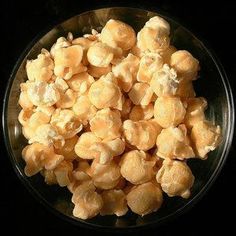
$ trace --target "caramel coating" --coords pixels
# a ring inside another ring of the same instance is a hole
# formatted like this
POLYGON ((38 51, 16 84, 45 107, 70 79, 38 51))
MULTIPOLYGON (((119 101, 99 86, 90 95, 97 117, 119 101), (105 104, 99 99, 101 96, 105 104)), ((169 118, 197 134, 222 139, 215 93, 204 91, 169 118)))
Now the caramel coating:
POLYGON ((128 98, 127 97, 124 101, 122 108, 121 112, 120 110, 121 117, 124 121, 125 120, 129 118, 129 115, 133 106, 133 105, 132 101, 128 98))
POLYGON ((96 67, 92 65, 89 65, 88 68, 88 73, 95 78, 101 78, 99 77, 107 75, 110 71, 111 73, 112 68, 111 65, 110 65, 106 67, 96 67))
POLYGON ((117 163, 113 161, 111 161, 106 164, 100 164, 98 160, 99 159, 94 159, 91 165, 90 174, 91 177, 95 186, 98 188, 108 190, 106 189, 111 189, 115 187, 118 183, 120 179, 121 175, 120 173, 120 169, 117 163))
POLYGON ((166 129, 163 129, 157 138, 156 142, 157 148, 157 154, 159 157, 166 158, 175 159, 179 159, 181 160, 195 157, 195 155, 191 146, 190 147, 190 142, 188 137, 187 134, 187 130, 185 126, 184 125, 180 125, 177 127, 170 127, 166 129))
POLYGON ((132 48, 135 44, 136 42, 136 37, 135 32, 132 28, 132 27, 128 25, 123 22, 116 20, 110 19, 106 24, 102 30, 99 39, 104 43, 105 43, 111 47, 115 48, 119 47, 123 49, 124 50, 128 50, 132 48))
POLYGON ((184 198, 189 198, 191 193, 190 192, 191 187, 193 186, 194 180, 195 179, 190 169, 185 162, 177 161, 166 159, 163 163, 161 168, 158 172, 156 176, 157 182, 161 184, 161 187, 164 192, 170 197, 176 196, 180 196, 184 198))
POLYGON ((169 67, 167 64, 164 64, 162 68, 158 71, 154 73, 152 78, 150 82, 151 87, 157 96, 161 97, 164 96, 172 96, 176 95, 179 84, 180 83, 176 73, 174 69, 169 67))
POLYGON ((123 99, 122 94, 119 87, 116 79, 112 73, 110 73, 105 76, 103 76, 98 80, 91 85, 88 95, 90 100, 93 105, 99 109, 106 108, 110 108, 108 107, 119 109, 117 110, 122 110, 123 99))
POLYGON ((75 92, 71 89, 67 89, 65 92, 61 93, 60 94, 60 98, 57 102, 56 104, 57 108, 71 108, 74 104, 76 100, 77 96, 77 93, 75 92))
POLYGON ((171 56, 173 53, 177 51, 177 49, 172 45, 171 44, 168 48, 163 51, 160 52, 160 54, 162 58, 164 63, 169 64, 170 64, 171 56))
POLYGON ((127 195, 127 203, 130 208, 133 212, 142 216, 155 212, 161 207, 163 200, 162 192, 160 188, 160 187, 157 186, 150 182, 140 185, 136 186, 131 189, 131 190, 127 195))
POLYGON ((206 110, 207 106, 207 101, 203 97, 200 97, 196 98, 192 98, 187 100, 187 104, 188 104, 187 108, 184 122, 187 127, 188 128, 192 128, 197 122, 205 120, 205 116, 204 111, 206 110))
POLYGON ((207 157, 207 153, 214 150, 219 144, 222 138, 221 135, 221 130, 220 126, 216 126, 212 123, 208 121, 204 120, 198 122, 194 124, 192 129, 191 132, 191 140, 193 141, 196 152, 197 155, 202 159, 206 159, 207 157))
POLYGON ((146 83, 135 83, 131 89, 128 94, 131 101, 136 105, 148 105, 152 100, 153 95, 153 91, 151 87, 146 83))
POLYGON ((121 167, 120 172, 121 170, 121 175, 127 180, 133 184, 138 185, 136 184, 141 184, 149 181, 153 178, 154 174, 154 168, 153 170, 155 163, 156 163, 155 158, 151 158, 151 156, 143 151, 134 150, 124 154, 121 159, 120 165, 121 167))
POLYGON ((115 214, 117 216, 122 216, 126 214, 128 210, 126 201, 126 197, 123 191, 121 190, 105 190, 107 191, 103 191, 101 195, 104 203, 103 207, 100 212, 101 215, 111 215, 115 214))
POLYGON ((159 125, 163 127, 163 128, 167 128, 171 126, 176 126, 181 123, 184 119, 186 112, 184 105, 178 97, 158 97, 155 103, 154 108, 154 116, 159 125))
POLYGON ((152 121, 152 120, 147 121, 145 120, 141 121, 137 121, 135 122, 131 120, 127 120, 123 122, 123 133, 126 140, 129 144, 134 146, 138 148, 139 150, 143 150, 145 151, 151 149, 155 144, 157 136, 161 131, 161 127, 157 124, 153 122, 152 121))
POLYGON ((88 181, 86 181, 77 187, 74 192, 72 197, 72 201, 75 205, 74 209, 73 210, 73 215, 81 219, 87 219, 92 218, 98 214, 102 208, 103 204, 103 201, 101 196, 95 191, 95 187, 92 182, 88 181))
POLYGON ((147 53, 141 58, 139 68, 137 75, 137 81, 146 83, 150 82, 154 73, 162 68, 163 64, 163 60, 159 53, 147 53))
POLYGON ((133 85, 136 79, 137 74, 138 70, 139 62, 139 58, 130 53, 129 53, 127 57, 124 59, 118 64, 112 67, 112 71, 117 78, 119 86, 121 87, 124 92, 129 92, 133 85))
POLYGON ((176 95, 180 97, 185 99, 188 98, 192 98, 196 96, 193 86, 193 84, 191 80, 183 79, 182 78, 179 82, 178 87, 176 93, 176 95))
POLYGON ((199 64, 198 60, 191 55, 188 51, 184 50, 179 50, 177 51, 171 55, 170 65, 174 68, 180 77, 183 77, 187 79, 192 80, 196 79, 197 73, 199 69, 199 64))
POLYGON ((133 107, 129 115, 129 119, 133 121, 145 120, 149 120, 149 119, 153 118, 154 112, 154 107, 152 103, 149 103, 147 106, 137 105, 133 107))

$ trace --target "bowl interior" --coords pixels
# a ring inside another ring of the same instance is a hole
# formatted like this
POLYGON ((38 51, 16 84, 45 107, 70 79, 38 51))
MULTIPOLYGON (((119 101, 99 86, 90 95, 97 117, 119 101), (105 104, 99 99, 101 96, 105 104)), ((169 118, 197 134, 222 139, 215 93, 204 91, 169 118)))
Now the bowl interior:
POLYGON ((61 213, 68 219, 75 223, 83 222, 89 225, 94 225, 102 227, 134 227, 158 223, 180 212, 194 202, 203 194, 210 184, 220 168, 226 156, 227 148, 229 141, 229 134, 233 124, 231 115, 232 109, 229 101, 229 97, 225 83, 219 68, 209 52, 202 43, 186 29, 168 17, 162 16, 167 19, 171 26, 171 43, 179 49, 185 49, 190 51, 200 62, 201 67, 200 78, 194 84, 197 95, 205 97, 208 101, 207 118, 222 126, 223 140, 219 148, 209 154, 209 158, 205 161, 197 160, 191 160, 188 162, 196 178, 195 183, 192 189, 192 196, 187 200, 177 197, 171 198, 165 197, 164 203, 162 207, 158 212, 142 217, 129 213, 123 217, 107 216, 104 217, 98 216, 90 220, 84 221, 74 218, 72 214, 73 205, 71 202, 71 195, 67 189, 54 186, 47 186, 44 182, 43 178, 39 175, 29 178, 24 175, 24 162, 21 157, 21 152, 26 143, 21 131, 21 127, 17 119, 20 108, 18 102, 20 91, 20 84, 27 79, 25 69, 26 60, 34 58, 40 53, 41 48, 49 49, 58 37, 62 36, 66 36, 68 32, 72 32, 74 37, 81 36, 86 33, 90 33, 92 28, 100 31, 107 21, 112 18, 121 20, 131 25, 137 32, 141 29, 146 21, 157 13, 147 11, 139 9, 127 8, 107 8, 105 9, 93 10, 74 17, 55 27, 41 38, 39 38, 25 54, 16 67, 12 77, 12 82, 9 86, 5 103, 5 126, 6 140, 10 154, 12 160, 16 170, 21 178, 39 199, 55 211, 61 213))

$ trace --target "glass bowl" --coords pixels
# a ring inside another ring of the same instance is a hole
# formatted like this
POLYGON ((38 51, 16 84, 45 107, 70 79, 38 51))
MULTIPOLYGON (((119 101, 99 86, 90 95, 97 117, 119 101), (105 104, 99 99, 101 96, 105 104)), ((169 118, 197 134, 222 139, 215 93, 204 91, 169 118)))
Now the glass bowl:
POLYGON ((31 43, 19 59, 13 70, 8 85, 4 101, 3 124, 5 141, 12 164, 18 176, 34 196, 50 210, 64 219, 77 225, 90 227, 100 229, 131 229, 157 225, 184 212, 196 203, 206 192, 215 180, 225 161, 231 145, 234 127, 234 109, 232 93, 229 83, 222 67, 206 46, 188 30, 172 19, 162 15, 171 25, 171 44, 175 45, 178 49, 184 49, 188 50, 200 61, 201 69, 199 78, 194 84, 197 95, 205 97, 208 101, 207 118, 222 126, 223 139, 219 147, 214 151, 210 153, 207 161, 202 161, 197 159, 188 161, 189 164, 195 177, 195 183, 192 189, 192 195, 188 200, 178 197, 171 198, 164 196, 164 203, 160 210, 155 213, 142 217, 130 212, 126 215, 121 217, 111 216, 98 216, 89 220, 84 220, 76 219, 72 214, 73 205, 71 202, 71 195, 67 189, 55 186, 49 186, 45 184, 43 178, 39 175, 28 178, 24 173, 24 162, 20 155, 23 148, 27 143, 22 134, 20 125, 17 119, 20 108, 18 104, 18 100, 20 92, 20 84, 27 79, 25 69, 26 60, 34 58, 40 53, 41 48, 49 49, 59 36, 66 36, 68 32, 72 32, 76 37, 86 33, 90 33, 92 28, 100 31, 107 21, 112 18, 121 20, 131 25, 138 32, 147 20, 152 17, 160 14, 141 9, 116 7, 89 11, 73 17, 66 21, 58 25, 45 34, 40 36, 31 43))

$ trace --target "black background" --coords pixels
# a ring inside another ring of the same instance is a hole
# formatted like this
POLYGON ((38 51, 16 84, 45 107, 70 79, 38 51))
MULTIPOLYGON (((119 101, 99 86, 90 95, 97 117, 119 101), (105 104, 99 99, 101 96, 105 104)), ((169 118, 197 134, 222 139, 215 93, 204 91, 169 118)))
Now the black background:
MULTIPOLYGON (((100 0, 94 1, 87 0, 81 1, 52 0, 44 1, 19 1, 7 0, 0 3, 1 30, 0 55, 0 83, 1 105, 3 100, 3 95, 5 91, 5 86, 8 80, 11 70, 18 57, 30 41, 40 32, 46 28, 83 11, 96 8, 110 6, 129 6, 145 8, 151 10, 156 10, 160 9, 177 19, 181 23, 191 30, 198 36, 206 41, 216 53, 224 66, 232 86, 236 77, 236 45, 235 38, 236 22, 235 18, 236 12, 236 8, 233 1, 159 1, 150 0, 122 1, 116 0, 104 1, 100 0)), ((234 147, 232 147, 229 157, 221 173, 213 186, 200 202, 189 212, 175 220, 156 229, 137 232, 137 236, 143 234, 152 235, 203 235, 207 234, 214 235, 222 231, 227 235, 236 235, 236 224, 235 220, 236 204, 235 190, 236 184, 236 159, 234 147)), ((26 235, 32 235, 36 232, 45 234, 49 233, 53 235, 58 233, 62 233, 82 235, 91 233, 96 234, 98 232, 76 227, 67 223, 56 217, 49 212, 39 203, 32 197, 17 178, 12 168, 5 149, 2 136, 0 139, 0 149, 1 153, 0 160, 0 229, 2 233, 6 229, 8 233, 15 232, 26 235)), ((109 233, 104 233, 104 235, 109 235, 109 233)))

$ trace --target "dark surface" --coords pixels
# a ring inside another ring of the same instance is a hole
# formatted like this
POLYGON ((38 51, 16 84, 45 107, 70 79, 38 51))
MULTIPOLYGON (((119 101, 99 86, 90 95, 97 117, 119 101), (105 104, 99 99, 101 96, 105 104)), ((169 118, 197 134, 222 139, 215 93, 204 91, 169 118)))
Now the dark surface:
MULTIPOLYGON (((205 2, 194 1, 179 1, 174 3, 173 1, 114 1, 86 1, 86 5, 76 1, 70 1, 54 0, 23 3, 8 0, 1 4, 1 31, 2 29, 0 53, 2 62, 0 68, 1 77, 0 84, 1 102, 4 92, 4 87, 7 82, 10 72, 19 55, 31 40, 42 30, 76 14, 89 9, 110 6, 128 6, 141 7, 153 10, 161 9, 178 20, 197 35, 207 41, 216 53, 222 62, 225 68, 231 83, 235 80, 236 72, 235 57, 236 59, 235 38, 232 33, 236 30, 235 12, 236 8, 232 1, 226 1, 212 5, 207 6, 205 2)), ((152 235, 180 235, 202 235, 208 232, 212 235, 220 231, 224 231, 226 235, 236 233, 236 227, 234 221, 234 213, 236 209, 234 189, 236 178, 236 166, 235 151, 233 148, 224 167, 222 172, 208 193, 191 211, 173 221, 154 230, 150 230, 139 232, 140 235, 145 233, 152 235)), ((59 232, 74 233, 82 235, 89 232, 97 233, 80 228, 75 227, 57 218, 40 205, 28 192, 23 186, 17 178, 9 161, 1 137, 1 158, 0 171, 1 183, 0 206, 2 218, 0 224, 2 230, 16 231, 25 235, 32 235, 33 232, 42 233, 49 231, 53 234, 59 232), (7 226, 10 221, 11 227, 7 226)))

